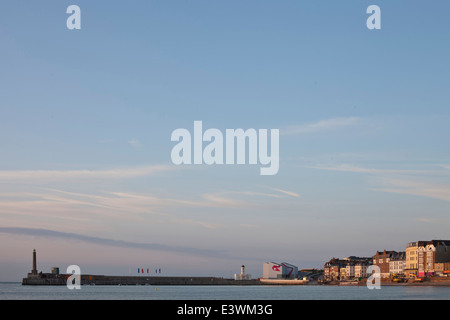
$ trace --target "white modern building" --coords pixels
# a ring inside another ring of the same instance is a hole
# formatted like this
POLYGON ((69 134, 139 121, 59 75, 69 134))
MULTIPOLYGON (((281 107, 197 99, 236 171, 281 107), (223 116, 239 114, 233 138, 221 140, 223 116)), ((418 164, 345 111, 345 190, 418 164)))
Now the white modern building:
POLYGON ((270 262, 266 262, 263 266, 263 278, 268 279, 294 279, 298 277, 298 267, 288 263, 284 262, 280 263, 270 262))

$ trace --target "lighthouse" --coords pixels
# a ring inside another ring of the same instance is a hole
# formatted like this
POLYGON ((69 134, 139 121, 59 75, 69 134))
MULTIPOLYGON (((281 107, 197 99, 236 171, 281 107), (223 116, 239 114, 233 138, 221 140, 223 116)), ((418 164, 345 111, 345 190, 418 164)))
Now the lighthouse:
POLYGON ((36 255, 36 249, 34 249, 33 252, 33 262, 31 274, 36 275, 37 275, 37 270, 36 255))
POLYGON ((235 274, 235 275, 234 279, 237 280, 251 280, 251 276, 250 274, 246 274, 245 271, 245 267, 243 264, 241 267, 241 273, 239 274, 235 274))
POLYGON ((32 261, 32 269, 30 273, 28 273, 28 279, 33 278, 39 278, 39 276, 37 268, 36 250, 36 249, 33 250, 32 261))

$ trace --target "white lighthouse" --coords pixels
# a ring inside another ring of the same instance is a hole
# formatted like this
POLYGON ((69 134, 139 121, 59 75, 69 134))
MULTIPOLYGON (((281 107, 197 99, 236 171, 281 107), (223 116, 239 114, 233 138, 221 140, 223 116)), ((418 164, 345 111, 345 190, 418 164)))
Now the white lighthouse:
POLYGON ((245 267, 243 264, 241 267, 241 273, 239 274, 235 274, 235 280, 251 280, 251 276, 250 274, 246 274, 245 271, 245 267))

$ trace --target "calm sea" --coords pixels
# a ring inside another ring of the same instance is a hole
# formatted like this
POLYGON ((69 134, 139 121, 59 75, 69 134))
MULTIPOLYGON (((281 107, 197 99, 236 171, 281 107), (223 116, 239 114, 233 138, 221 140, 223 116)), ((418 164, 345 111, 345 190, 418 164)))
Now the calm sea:
POLYGON ((70 290, 64 286, 23 286, 19 283, 0 283, 0 300, 450 300, 450 287, 403 287, 383 286, 378 290, 369 290, 366 286, 354 287, 322 286, 162 286, 158 287, 150 286, 82 286, 80 290, 70 290))

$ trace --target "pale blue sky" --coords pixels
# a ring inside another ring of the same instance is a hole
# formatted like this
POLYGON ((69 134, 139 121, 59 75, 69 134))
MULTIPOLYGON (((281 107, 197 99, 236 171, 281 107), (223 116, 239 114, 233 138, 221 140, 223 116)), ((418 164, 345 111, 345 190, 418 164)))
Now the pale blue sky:
POLYGON ((450 111, 450 30, 448 26, 449 1, 208 1, 76 1, 3 2, 0 6, 0 229, 0 280, 18 279, 28 271, 33 247, 37 247, 41 268, 48 272, 52 265, 79 264, 84 272, 125 273, 140 266, 157 265, 173 275, 187 274, 230 275, 246 263, 248 272, 259 275, 264 261, 286 261, 302 267, 320 267, 333 256, 372 255, 377 249, 403 250, 408 241, 449 238, 450 152, 448 147, 450 111), (172 166, 170 133, 177 128, 193 129, 193 120, 202 120, 205 128, 280 128, 280 170, 276 176, 259 176, 259 166, 172 166), (81 6, 82 30, 66 29, 66 8, 73 3, 81 6), (382 30, 366 29, 366 8, 373 3, 381 6, 382 30), (124 241, 128 244, 117 249, 101 239, 124 241))

